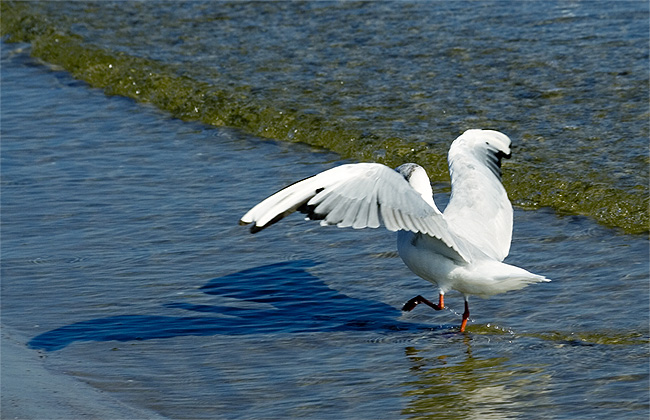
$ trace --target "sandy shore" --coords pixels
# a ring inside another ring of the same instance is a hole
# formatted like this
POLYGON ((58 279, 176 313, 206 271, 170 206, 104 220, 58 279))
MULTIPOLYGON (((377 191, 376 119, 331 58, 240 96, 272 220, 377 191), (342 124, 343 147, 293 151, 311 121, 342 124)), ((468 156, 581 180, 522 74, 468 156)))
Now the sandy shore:
POLYGON ((20 419, 42 420, 59 419, 160 419, 164 418, 152 412, 131 407, 104 393, 72 377, 47 370, 38 352, 28 348, 16 338, 16 335, 2 325, 0 355, 1 362, 0 379, 0 416, 1 420, 20 419))

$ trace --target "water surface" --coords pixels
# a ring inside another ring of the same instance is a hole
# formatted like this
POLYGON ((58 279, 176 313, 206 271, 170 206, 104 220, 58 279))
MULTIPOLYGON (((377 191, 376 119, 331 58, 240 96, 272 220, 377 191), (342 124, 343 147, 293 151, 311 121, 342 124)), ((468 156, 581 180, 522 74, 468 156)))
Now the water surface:
POLYGON ((504 180, 512 199, 523 208, 550 207, 561 213, 586 215, 606 225, 637 233, 648 232, 649 161, 647 143, 649 136, 648 74, 650 15, 646 1, 552 2, 385 2, 376 3, 288 2, 108 2, 3 3, 3 32, 9 39, 31 42, 31 53, 108 92, 150 103, 184 120, 199 120, 209 125, 236 127, 255 136, 311 144, 337 152, 345 158, 386 163, 393 166, 412 160, 423 164, 437 182, 447 181, 446 152, 451 141, 468 128, 488 128, 503 131, 515 141, 517 160, 508 162, 504 180))
MULTIPOLYGON (((457 334, 463 297, 449 293, 447 311, 435 312, 421 308, 403 316, 398 308, 415 294, 435 295, 435 288, 410 273, 395 253, 394 234, 380 229, 359 231, 321 227, 295 216, 254 236, 236 223, 242 214, 264 196, 293 181, 344 162, 339 155, 309 146, 266 140, 238 131, 176 120, 157 109, 104 93, 27 57, 24 44, 2 44, 2 321, 33 351, 40 351, 48 368, 77 378, 125 402, 173 418, 245 419, 254 418, 543 418, 556 419, 601 418, 634 419, 648 416, 648 240, 644 237, 619 233, 582 216, 559 216, 549 209, 531 211, 515 210, 515 232, 509 261, 554 280, 486 300, 472 298, 472 316, 466 334, 457 334)), ((442 205, 448 196, 436 193, 442 205)))

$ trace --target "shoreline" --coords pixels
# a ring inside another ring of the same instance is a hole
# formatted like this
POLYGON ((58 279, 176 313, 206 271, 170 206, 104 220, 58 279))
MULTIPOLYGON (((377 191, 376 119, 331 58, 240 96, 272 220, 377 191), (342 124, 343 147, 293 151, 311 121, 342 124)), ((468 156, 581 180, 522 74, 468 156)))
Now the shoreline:
POLYGON ((47 419, 79 419, 83 418, 104 419, 164 419, 164 417, 145 409, 140 409, 130 406, 107 394, 71 376, 49 370, 45 366, 43 357, 37 352, 28 348, 3 324, 1 330, 0 358, 1 362, 0 377, 0 416, 3 420, 16 419, 42 420, 47 419))

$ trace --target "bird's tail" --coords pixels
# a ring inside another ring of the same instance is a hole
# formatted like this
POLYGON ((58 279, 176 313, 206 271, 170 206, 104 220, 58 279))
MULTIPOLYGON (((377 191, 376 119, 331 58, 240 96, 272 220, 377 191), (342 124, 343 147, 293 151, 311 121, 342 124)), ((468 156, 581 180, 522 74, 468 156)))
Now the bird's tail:
POLYGON ((476 269, 476 273, 483 279, 479 283, 474 285, 477 289, 484 289, 469 294, 475 294, 481 296, 489 296, 523 288, 533 283, 548 282, 551 280, 541 275, 534 274, 521 268, 511 265, 494 261, 490 261, 479 265, 476 269))
POLYGON ((523 288, 533 283, 546 282, 550 282, 551 280, 541 275, 537 275, 519 267, 501 263, 508 268, 509 273, 504 273, 503 275, 494 277, 497 284, 502 286, 507 290, 515 290, 523 288))

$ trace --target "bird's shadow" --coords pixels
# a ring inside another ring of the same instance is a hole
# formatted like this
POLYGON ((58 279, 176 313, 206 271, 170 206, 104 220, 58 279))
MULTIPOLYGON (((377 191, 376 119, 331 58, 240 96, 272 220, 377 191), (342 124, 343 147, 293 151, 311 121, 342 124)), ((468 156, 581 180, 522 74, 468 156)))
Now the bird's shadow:
POLYGON ((297 260, 256 267, 213 279, 199 289, 207 294, 219 296, 220 305, 193 304, 185 302, 172 302, 162 305, 167 308, 180 309, 203 314, 198 316, 120 315, 83 321, 57 328, 34 337, 28 344, 31 348, 49 351, 59 350, 76 341, 124 341, 156 339, 183 336, 198 336, 347 331, 372 331, 383 332, 426 329, 430 330, 432 326, 399 321, 401 311, 381 302, 350 297, 328 287, 317 277, 305 270, 318 264, 309 260, 297 260))

